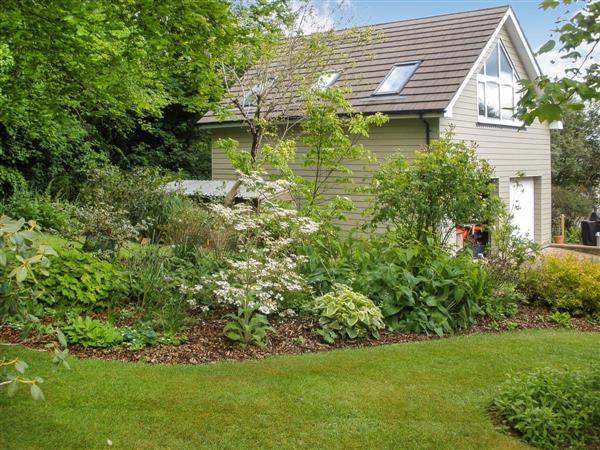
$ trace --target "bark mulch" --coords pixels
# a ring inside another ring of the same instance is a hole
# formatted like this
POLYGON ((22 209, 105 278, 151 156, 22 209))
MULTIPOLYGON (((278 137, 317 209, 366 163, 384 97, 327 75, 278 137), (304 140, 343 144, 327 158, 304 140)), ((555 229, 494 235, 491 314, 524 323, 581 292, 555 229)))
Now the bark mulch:
MULTIPOLYGON (((316 324, 310 320, 299 318, 288 318, 270 321, 274 329, 265 348, 250 347, 244 348, 231 342, 223 336, 222 331, 225 323, 224 319, 201 319, 186 331, 188 342, 178 346, 148 346, 141 350, 135 351, 120 347, 106 349, 86 348, 79 345, 73 345, 69 347, 70 354, 79 358, 92 357, 110 360, 131 361, 141 361, 151 363, 167 363, 200 364, 228 360, 260 359, 275 355, 296 354, 325 351, 338 348, 365 347, 438 339, 436 335, 382 331, 379 340, 368 338, 351 341, 339 341, 333 345, 324 344, 314 332, 316 324)), ((555 329, 560 327, 549 320, 550 312, 545 308, 523 305, 515 318, 496 321, 482 317, 470 328, 457 334, 463 335, 525 329, 555 329)), ((53 338, 45 337, 33 337, 23 340, 19 331, 6 326, 0 326, 0 341, 21 344, 34 349, 43 349, 53 338)), ((600 332, 600 324, 594 324, 584 319, 574 318, 572 322, 572 329, 593 332, 600 332)))

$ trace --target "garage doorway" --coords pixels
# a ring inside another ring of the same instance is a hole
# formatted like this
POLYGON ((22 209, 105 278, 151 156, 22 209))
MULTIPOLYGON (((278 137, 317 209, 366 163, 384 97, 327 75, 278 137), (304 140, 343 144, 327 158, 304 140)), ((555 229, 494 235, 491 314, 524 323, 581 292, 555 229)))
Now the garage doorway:
POLYGON ((510 198, 509 206, 513 224, 516 228, 514 232, 517 236, 533 240, 535 236, 535 185, 533 176, 525 178, 516 178, 510 180, 510 198))

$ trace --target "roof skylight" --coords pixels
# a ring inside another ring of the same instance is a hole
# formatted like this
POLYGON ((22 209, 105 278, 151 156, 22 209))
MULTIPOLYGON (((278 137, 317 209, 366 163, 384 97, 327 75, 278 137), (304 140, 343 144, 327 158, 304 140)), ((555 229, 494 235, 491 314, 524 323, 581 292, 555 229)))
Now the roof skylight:
POLYGON ((274 83, 274 79, 268 79, 267 81, 260 83, 255 84, 245 95, 243 102, 243 106, 256 106, 259 94, 261 96, 265 94, 265 93, 274 83))
POLYGON ((402 90, 413 74, 418 66, 420 62, 412 62, 408 63, 395 64, 375 91, 373 95, 379 95, 398 94, 402 90))
POLYGON ((317 90, 324 90, 330 87, 336 82, 339 77, 339 73, 332 71, 327 71, 322 73, 319 77, 315 83, 314 88, 317 90))

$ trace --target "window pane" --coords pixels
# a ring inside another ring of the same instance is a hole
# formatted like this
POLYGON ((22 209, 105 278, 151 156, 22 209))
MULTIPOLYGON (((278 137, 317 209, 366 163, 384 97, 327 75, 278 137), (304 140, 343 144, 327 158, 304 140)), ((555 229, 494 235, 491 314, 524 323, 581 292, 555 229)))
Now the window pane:
POLYGON ((485 116, 485 84, 482 82, 478 82, 478 103, 479 115, 481 116, 485 116))
POLYGON ((504 120, 513 120, 514 118, 514 109, 510 108, 511 109, 505 108, 503 108, 501 112, 501 119, 504 120))
POLYGON ((512 82, 513 78, 513 70, 507 56, 501 48, 500 57, 500 76, 502 82, 512 82))
POLYGON ((496 45, 490 56, 488 58, 486 62, 486 75, 488 76, 499 77, 498 56, 498 45, 496 45))
POLYGON ((499 107, 499 85, 495 83, 491 82, 486 82, 486 99, 487 113, 487 117, 492 118, 500 118, 499 107))
POLYGON ((514 106, 514 93, 513 89, 511 85, 502 85, 501 88, 501 107, 504 108, 513 108, 514 106))
POLYGON ((501 97, 501 119, 506 120, 512 120, 514 113, 514 91, 512 85, 502 85, 500 89, 501 97))
POLYGON ((375 92, 377 94, 382 94, 399 93, 411 76, 416 68, 417 64, 411 64, 407 65, 401 65, 393 67, 391 71, 381 85, 375 92))

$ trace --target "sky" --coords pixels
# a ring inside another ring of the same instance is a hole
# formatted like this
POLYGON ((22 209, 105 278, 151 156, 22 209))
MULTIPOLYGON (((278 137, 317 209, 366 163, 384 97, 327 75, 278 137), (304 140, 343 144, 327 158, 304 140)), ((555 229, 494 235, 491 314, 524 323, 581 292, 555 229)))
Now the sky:
MULTIPOLYGON (((343 17, 341 21, 345 26, 352 25, 368 25, 399 20, 415 18, 506 5, 510 5, 513 9, 534 52, 551 38, 552 31, 559 16, 565 12, 564 8, 551 9, 545 11, 539 8, 540 0, 399 0, 312 0, 315 7, 315 22, 324 22, 331 20, 332 10, 337 17, 343 17)), ((559 60, 557 52, 546 53, 537 58, 545 74, 553 76, 560 76, 564 74, 563 70, 567 65, 559 60)))

